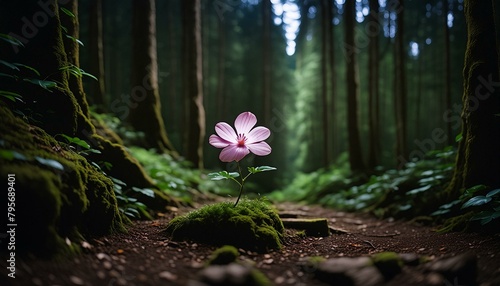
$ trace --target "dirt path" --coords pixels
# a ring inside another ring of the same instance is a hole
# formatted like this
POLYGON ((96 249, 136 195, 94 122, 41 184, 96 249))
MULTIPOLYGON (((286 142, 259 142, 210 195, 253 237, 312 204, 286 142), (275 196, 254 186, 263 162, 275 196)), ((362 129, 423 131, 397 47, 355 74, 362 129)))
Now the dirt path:
MULTIPOLYGON (((391 251, 399 253, 411 253, 428 256, 432 259, 456 255, 469 251, 476 255, 478 260, 478 280, 481 285, 500 285, 500 235, 484 235, 465 233, 438 234, 432 228, 421 225, 417 222, 408 222, 391 219, 379 220, 366 215, 338 212, 324 208, 288 204, 279 206, 280 209, 298 211, 309 217, 326 217, 334 229, 344 230, 325 237, 288 238, 282 250, 263 254, 254 253, 240 250, 240 259, 249 261, 276 285, 326 285, 314 278, 312 272, 299 266, 309 256, 321 256, 326 258, 367 256, 378 252, 391 251)), ((195 279, 198 272, 204 267, 204 263, 216 247, 186 242, 173 242, 160 233, 173 215, 167 215, 159 220, 136 222, 127 233, 108 236, 90 241, 82 255, 62 261, 52 262, 36 260, 20 262, 17 269, 17 279, 6 279, 5 275, 0 279, 1 285, 186 285, 190 279, 195 279)), ((427 285, 425 278, 414 270, 403 268, 403 272, 386 285, 427 285)), ((0 265, 5 269, 3 260, 0 265)))

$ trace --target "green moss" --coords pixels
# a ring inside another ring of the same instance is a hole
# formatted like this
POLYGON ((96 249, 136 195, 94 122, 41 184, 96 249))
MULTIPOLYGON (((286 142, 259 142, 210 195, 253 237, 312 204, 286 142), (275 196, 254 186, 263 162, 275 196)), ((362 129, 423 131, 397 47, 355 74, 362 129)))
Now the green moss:
POLYGON ((264 286, 273 285, 269 279, 260 271, 257 269, 252 269, 251 274, 253 279, 253 283, 252 285, 260 286, 264 286))
POLYGON ((89 164, 87 160, 73 151, 64 148, 54 138, 38 127, 29 125, 20 119, 13 116, 10 110, 0 105, 0 117, 5 118, 5 124, 0 124, 0 133, 3 137, 0 141, 0 149, 21 154, 21 158, 8 158, 0 157, 0 178, 6 178, 8 174, 15 174, 16 209, 17 237, 16 251, 20 254, 25 253, 32 253, 43 256, 51 256, 55 254, 64 254, 78 250, 77 243, 84 236, 104 234, 119 230, 124 229, 123 221, 117 206, 113 190, 113 182, 89 164), (59 164, 57 168, 50 164, 59 164))
POLYGON ((277 213, 264 200, 243 200, 235 208, 232 202, 226 202, 208 205, 184 215, 174 218, 168 225, 165 232, 172 237, 179 240, 185 239, 218 245, 222 245, 227 244, 246 249, 260 252, 264 252, 271 249, 280 249, 284 230, 283 225, 277 213))
POLYGON ((470 223, 470 219, 474 216, 474 212, 469 212, 464 214, 453 217, 446 220, 443 225, 439 230, 438 228, 438 232, 443 233, 449 232, 452 231, 464 231, 468 229, 470 223))
POLYGON ((404 263, 398 254, 394 252, 383 252, 372 255, 371 259, 373 263, 379 270, 387 281, 390 279, 399 273, 400 273, 404 263))
POLYGON ((226 265, 228 264, 236 261, 239 255, 239 253, 237 249, 233 246, 229 245, 225 245, 215 250, 207 262, 208 265, 226 265))

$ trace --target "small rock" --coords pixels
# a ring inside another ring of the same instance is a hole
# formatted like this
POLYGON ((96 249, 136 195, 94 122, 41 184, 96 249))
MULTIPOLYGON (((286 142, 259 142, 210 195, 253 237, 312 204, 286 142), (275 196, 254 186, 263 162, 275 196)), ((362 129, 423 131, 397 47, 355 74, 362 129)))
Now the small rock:
POLYGON ((377 268, 371 265, 373 261, 368 257, 349 258, 342 257, 340 258, 333 258, 319 263, 315 274, 318 279, 333 285, 344 286, 369 286, 380 285, 384 282, 384 278, 377 268))
POLYGON ((420 256, 414 253, 403 253, 399 254, 400 259, 402 260, 405 265, 414 266, 416 266, 420 264, 420 256))
POLYGON ((174 274, 168 271, 163 271, 159 273, 159 277, 163 279, 165 279, 169 281, 175 281, 177 279, 177 275, 174 274))
POLYGON ((436 272, 442 274, 445 280, 454 285, 453 283, 457 283, 460 285, 476 285, 477 269, 477 259, 475 255, 469 252, 463 254, 448 258, 441 259, 436 261, 428 266, 428 270, 432 272, 436 272))
POLYGON ((97 253, 96 256, 99 260, 106 260, 111 261, 111 257, 108 255, 104 253, 97 253))
POLYGON ((256 270, 253 270, 251 267, 242 265, 237 263, 231 263, 227 265, 213 265, 209 266, 201 271, 199 275, 199 280, 195 283, 190 283, 189 285, 236 285, 267 285, 271 283, 265 277, 261 276, 257 277, 256 270))
POLYGON ((85 284, 83 280, 80 278, 76 276, 70 276, 69 278, 71 282, 72 283, 76 285, 83 285, 85 284))

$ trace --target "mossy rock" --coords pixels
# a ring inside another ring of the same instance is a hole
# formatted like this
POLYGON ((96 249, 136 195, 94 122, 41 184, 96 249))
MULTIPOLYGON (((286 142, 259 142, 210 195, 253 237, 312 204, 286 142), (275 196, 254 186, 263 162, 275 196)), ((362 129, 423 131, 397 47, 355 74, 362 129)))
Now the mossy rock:
POLYGON ((393 252, 381 252, 371 256, 371 260, 373 263, 384 277, 386 281, 391 279, 395 276, 400 273, 404 264, 403 260, 397 253, 393 252))
POLYGON ((230 245, 225 245, 215 250, 207 262, 208 265, 226 265, 236 261, 239 255, 238 251, 234 246, 230 245))
POLYGON ((207 205, 199 209, 173 219, 167 226, 165 233, 176 240, 189 240, 216 245, 232 245, 236 247, 259 252, 265 252, 269 250, 281 248, 284 229, 283 225, 276 211, 263 200, 243 200, 235 208, 233 202, 225 202, 207 205))
POLYGON ((15 174, 15 211, 17 227, 16 232, 16 252, 21 255, 29 253, 48 257, 57 254, 64 254, 71 253, 78 249, 78 242, 85 236, 92 236, 106 234, 119 230, 125 230, 124 219, 119 211, 113 189, 113 182, 89 163, 86 159, 75 152, 67 149, 41 128, 31 125, 14 116, 10 110, 0 105, 0 115, 4 120, 4 124, 0 124, 0 152, 0 177, 7 178, 7 174, 15 174))

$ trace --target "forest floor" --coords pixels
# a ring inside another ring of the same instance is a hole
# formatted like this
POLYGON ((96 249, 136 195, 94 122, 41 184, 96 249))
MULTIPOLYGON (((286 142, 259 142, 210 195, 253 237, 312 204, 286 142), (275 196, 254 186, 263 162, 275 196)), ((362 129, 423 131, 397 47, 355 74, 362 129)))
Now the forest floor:
MULTIPOLYGON (((366 214, 357 214, 341 212, 317 206, 308 206, 288 203, 276 205, 280 211, 299 211, 306 217, 316 217, 327 218, 331 227, 338 230, 327 237, 295 237, 287 238, 283 249, 263 254, 240 250, 240 260, 249 261, 266 276, 275 285, 327 285, 315 278, 313 272, 301 266, 307 257, 321 256, 325 258, 366 256, 381 252, 413 253, 434 260, 471 252, 477 257, 478 285, 500 285, 500 234, 492 235, 472 233, 453 233, 439 234, 434 228, 421 224, 418 220, 408 221, 393 219, 378 219, 366 214)), ((91 240, 84 247, 83 253, 79 256, 51 261, 32 259, 19 262, 17 266, 16 279, 8 279, 7 284, 0 285, 186 285, 195 278, 204 266, 205 262, 217 247, 197 243, 172 241, 161 233, 174 214, 182 213, 190 209, 175 209, 171 214, 161 214, 158 220, 134 222, 127 233, 115 234, 91 240)), ((404 266, 400 274, 383 285, 433 285, 420 267, 412 268, 404 266)), ((463 285, 455 281, 445 281, 436 285, 463 285)))

